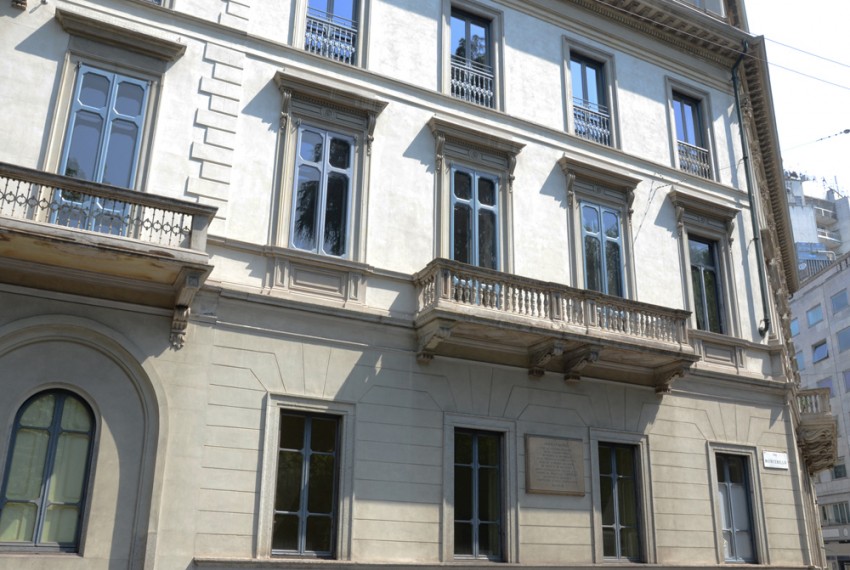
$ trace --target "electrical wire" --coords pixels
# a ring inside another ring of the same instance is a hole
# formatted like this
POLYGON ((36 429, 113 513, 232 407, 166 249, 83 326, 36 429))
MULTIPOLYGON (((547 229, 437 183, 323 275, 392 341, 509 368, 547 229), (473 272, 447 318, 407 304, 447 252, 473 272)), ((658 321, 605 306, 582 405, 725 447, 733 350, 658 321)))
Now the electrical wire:
POLYGON ((765 37, 766 40, 789 49, 829 62, 837 65, 845 67, 850 68, 850 64, 831 59, 790 45, 765 37))

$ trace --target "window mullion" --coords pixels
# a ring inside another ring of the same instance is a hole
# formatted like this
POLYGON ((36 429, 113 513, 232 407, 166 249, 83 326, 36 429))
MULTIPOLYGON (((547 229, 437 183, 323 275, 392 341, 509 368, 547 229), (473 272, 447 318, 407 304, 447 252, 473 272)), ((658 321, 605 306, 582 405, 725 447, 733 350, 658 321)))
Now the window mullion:
POLYGON ((316 215, 316 244, 317 248, 316 253, 321 254, 324 252, 325 220, 327 208, 327 190, 328 178, 330 171, 330 148, 331 134, 326 131, 323 134, 323 143, 321 167, 320 177, 319 194, 316 205, 317 210, 316 215))
POLYGON ((472 435, 472 531, 472 554, 476 559, 479 555, 480 526, 479 507, 479 485, 480 469, 478 453, 479 452, 478 439, 478 434, 472 435))
MULTIPOLYGON (((480 266, 481 262, 480 255, 480 243, 481 237, 479 234, 479 229, 480 203, 478 198, 479 176, 479 172, 475 171, 471 171, 472 185, 472 194, 470 204, 472 212, 472 225, 471 229, 472 237, 472 255, 473 265, 480 266)), ((477 438, 475 438, 474 442, 477 442, 477 438)))
POLYGON ((299 515, 298 552, 306 552, 306 542, 308 505, 309 495, 309 468, 311 456, 310 444, 312 429, 312 417, 305 418, 304 440, 302 444, 303 461, 302 468, 301 493, 301 501, 299 515))
POLYGON ((41 544, 43 527, 49 502, 50 483, 54 469, 55 456, 59 438, 61 418, 65 400, 64 396, 57 395, 54 406, 52 422, 48 429, 48 447, 46 452, 44 468, 42 477, 41 494, 38 507, 38 513, 33 534, 33 541, 35 545, 41 544))

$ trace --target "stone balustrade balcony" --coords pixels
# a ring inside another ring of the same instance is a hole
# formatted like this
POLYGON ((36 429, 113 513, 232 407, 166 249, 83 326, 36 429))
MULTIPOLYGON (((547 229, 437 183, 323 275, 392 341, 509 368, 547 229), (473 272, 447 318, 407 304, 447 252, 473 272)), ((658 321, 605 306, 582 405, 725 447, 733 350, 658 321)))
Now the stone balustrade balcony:
POLYGON ((527 367, 531 375, 542 375, 544 371, 562 372, 569 381, 587 375, 655 387, 658 392, 666 392, 671 381, 682 375, 699 357, 688 342, 689 312, 657 306, 557 284, 544 282, 468 265, 445 259, 436 259, 413 277, 419 298, 415 321, 419 342, 419 361, 426 364, 435 356, 454 357, 527 367))
POLYGON ((0 162, 0 282, 92 297, 175 309, 175 326, 185 328, 184 318, 195 293, 212 270, 206 250, 207 231, 217 208, 195 203, 81 180, 0 162))
POLYGON ((808 469, 809 473, 813 474, 831 467, 835 464, 837 456, 837 419, 832 414, 830 402, 831 392, 829 388, 818 388, 798 391, 797 397, 797 410, 800 420, 798 431, 798 437, 802 455, 808 469))

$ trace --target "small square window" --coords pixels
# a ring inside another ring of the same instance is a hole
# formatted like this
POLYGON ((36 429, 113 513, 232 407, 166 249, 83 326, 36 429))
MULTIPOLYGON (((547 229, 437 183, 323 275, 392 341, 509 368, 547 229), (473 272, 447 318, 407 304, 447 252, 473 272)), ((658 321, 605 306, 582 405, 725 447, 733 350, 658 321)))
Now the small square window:
POLYGON ((816 363, 829 357, 827 342, 824 340, 812 346, 812 355, 813 353, 812 362, 816 363))
POLYGON ((832 378, 830 377, 817 381, 817 388, 828 388, 830 392, 830 397, 834 397, 835 395, 832 378))
POLYGON ((820 304, 810 309, 806 312, 808 326, 810 327, 822 321, 823 319, 823 313, 822 308, 820 304))
POLYGON ((848 297, 847 290, 845 289, 831 297, 832 310, 835 314, 848 306, 848 297))
POLYGON ((795 318, 791 320, 790 325, 791 337, 796 337, 799 333, 799 322, 797 318, 795 318))
POLYGON ((839 352, 844 352, 850 348, 850 327, 848 327, 843 329, 837 333, 837 337, 839 349, 839 352))

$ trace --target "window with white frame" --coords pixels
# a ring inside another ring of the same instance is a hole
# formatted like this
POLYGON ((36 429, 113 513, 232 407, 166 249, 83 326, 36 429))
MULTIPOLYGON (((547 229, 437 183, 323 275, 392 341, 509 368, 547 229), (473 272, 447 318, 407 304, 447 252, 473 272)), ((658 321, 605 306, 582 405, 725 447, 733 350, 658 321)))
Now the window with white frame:
POLYGON ((0 495, 0 547, 14 548, 19 547, 48 551, 67 551, 76 552, 79 548, 87 489, 91 475, 92 444, 94 440, 95 418, 89 406, 80 397, 66 390, 52 390, 37 394, 22 405, 15 418, 0 495))
MULTIPOLYGON (((126 188, 134 188, 138 171, 150 89, 150 80, 86 65, 78 65, 59 167, 59 173, 75 178, 126 188)), ((123 202, 56 189, 53 201, 57 205, 50 222, 65 226, 119 235, 127 231, 125 220, 130 206, 123 202)))
POLYGON ((277 227, 277 243, 291 248, 333 258, 357 260, 362 258, 361 220, 365 207, 372 138, 376 118, 387 103, 358 94, 347 93, 345 88, 330 81, 312 77, 281 72, 275 77, 283 97, 282 124, 281 135, 283 139, 281 206, 277 227))
POLYGON ((456 429, 454 439, 454 558, 477 558, 495 560, 502 560, 503 484, 502 480, 503 450, 502 435, 498 433, 461 429, 456 429))
POLYGON ((679 235, 685 297, 688 301, 688 308, 691 312, 695 329, 724 334, 737 334, 737 325, 732 270, 730 245, 738 211, 719 203, 715 203, 690 195, 675 189, 669 195, 675 210, 679 235))
POLYGON ((712 160, 704 116, 703 100, 695 96, 673 89, 671 97, 671 106, 675 131, 676 151, 676 164, 680 170, 704 178, 712 178, 712 160))
POLYGON ((304 47, 307 51, 341 63, 358 65, 359 44, 358 23, 360 19, 360 2, 356 0, 308 0, 307 7, 304 47))
POLYGON ((715 457, 720 515, 725 561, 730 562, 756 562, 756 554, 754 545, 752 507, 748 461, 746 457, 732 454, 717 453, 715 457))
POLYGON ((846 524, 850 524, 850 506, 847 501, 843 502, 821 505, 822 524, 826 526, 846 524))
POLYGON ((604 61, 571 50, 569 60, 573 131, 578 137, 608 146, 613 146, 614 141, 612 127, 612 106, 609 100, 607 80, 606 65, 604 61))
POLYGON ((440 199, 437 255, 476 266, 510 272, 510 258, 508 233, 510 229, 510 186, 517 155, 523 146, 480 127, 451 122, 435 117, 428 122, 436 141, 437 184, 440 199))
POLYGON ((274 514, 272 534, 272 554, 292 554, 331 557, 335 554, 334 546, 336 542, 340 437, 340 419, 331 415, 291 412, 283 409, 280 415, 276 489, 274 503, 274 514))
POLYGON ((566 176, 568 208, 574 247, 571 251, 571 263, 575 286, 611 295, 627 298, 634 289, 630 220, 634 190, 640 180, 565 156, 558 162, 566 176))

